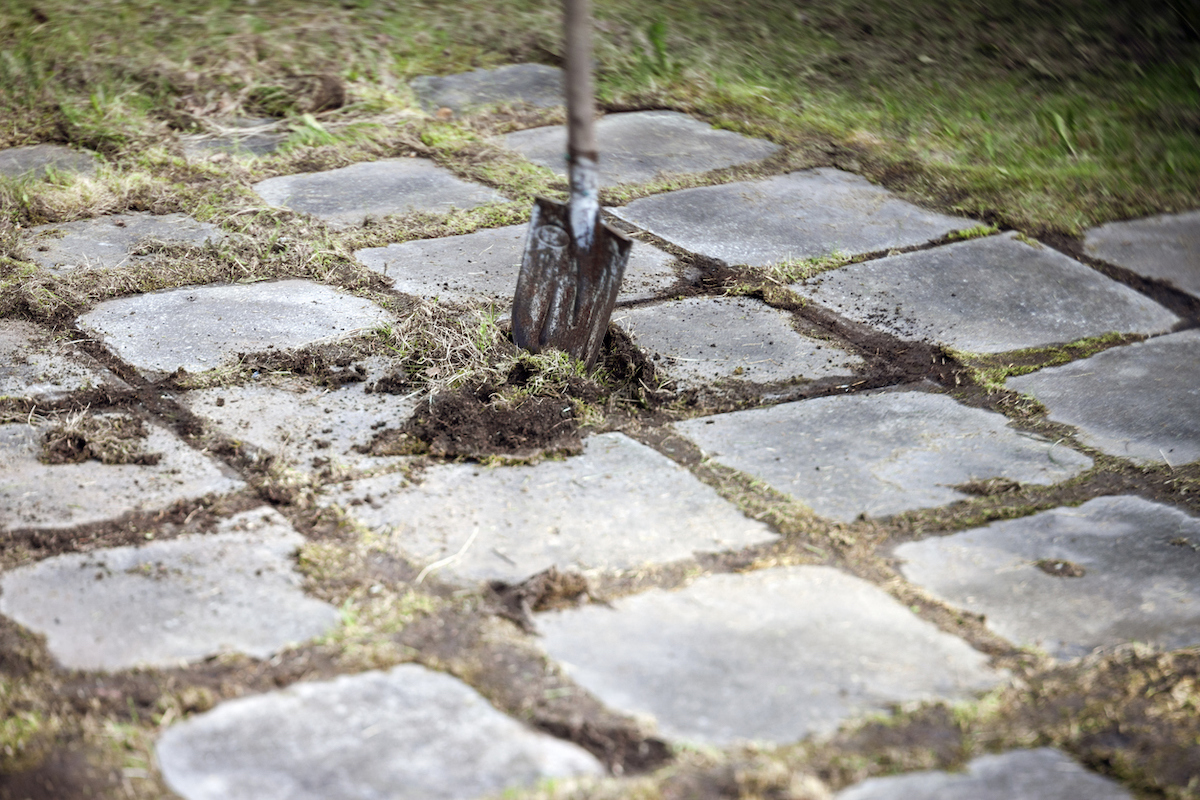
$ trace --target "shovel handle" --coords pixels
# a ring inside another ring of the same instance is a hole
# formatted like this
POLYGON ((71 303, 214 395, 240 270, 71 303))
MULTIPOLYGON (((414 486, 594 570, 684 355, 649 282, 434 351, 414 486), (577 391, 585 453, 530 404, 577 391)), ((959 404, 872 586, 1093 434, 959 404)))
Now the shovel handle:
POLYGON ((591 71, 592 50, 589 0, 565 0, 565 28, 567 61, 566 78, 566 93, 568 117, 568 155, 573 165, 579 157, 589 158, 594 163, 597 159, 597 148, 593 128, 594 104, 591 71))

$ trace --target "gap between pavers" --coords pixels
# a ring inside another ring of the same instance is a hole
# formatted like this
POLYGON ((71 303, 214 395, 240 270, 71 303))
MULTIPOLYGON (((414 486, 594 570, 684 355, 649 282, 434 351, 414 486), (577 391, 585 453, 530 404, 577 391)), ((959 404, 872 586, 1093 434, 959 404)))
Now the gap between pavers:
POLYGON ((736 265, 767 266, 791 260, 828 256, 837 253, 852 255, 923 244, 956 231, 978 226, 979 222, 925 211, 856 175, 831 168, 817 168, 756 181, 695 188, 639 199, 611 213, 684 249, 736 265))
POLYGON ((1117 783, 1087 770, 1062 752, 1051 748, 1039 748, 978 757, 969 761, 964 772, 926 771, 866 780, 836 794, 834 800, 1133 800, 1133 796, 1117 783))
POLYGON ((122 547, 59 555, 0 575, 0 612, 47 639, 48 650, 61 665, 70 669, 117 670, 140 666, 174 666, 224 652, 238 652, 265 659, 286 646, 328 633, 341 619, 335 607, 305 595, 291 556, 305 541, 277 511, 263 506, 223 521, 213 534, 189 534, 136 547, 122 547))
POLYGON ((661 357, 655 359, 657 368, 684 388, 702 388, 715 381, 732 378, 761 383, 814 379, 850 375, 865 362, 858 356, 847 352, 832 342, 802 336, 791 326, 788 314, 750 298, 724 297, 717 298, 701 297, 661 303, 617 312, 612 321, 629 333, 639 347, 661 357))
POLYGON ((0 150, 0 176, 12 178, 42 178, 50 171, 90 175, 95 172, 97 159, 95 154, 85 150, 78 150, 60 145, 48 144, 38 144, 0 150))
POLYGON ((366 478, 335 491, 321 502, 341 504, 353 518, 378 531, 391 532, 390 541, 419 565, 450 559, 441 571, 457 579, 519 581, 549 567, 622 569, 689 558, 696 553, 734 550, 775 539, 766 525, 748 519, 680 466, 647 447, 617 432, 586 438, 583 455, 534 465, 490 468, 466 463, 427 467, 416 486, 397 474, 366 478))
POLYGON ((1049 409, 1049 419, 1078 427, 1080 440, 1110 455, 1143 462, 1162 463, 1175 466, 1200 460, 1200 330, 1189 330, 1103 351, 1086 359, 1008 379, 1005 387, 1031 395, 1049 409))
POLYGON ((0 320, 0 399, 21 399, 41 403, 54 403, 67 399, 72 393, 97 390, 112 394, 131 391, 129 386, 90 356, 69 343, 55 340, 53 335, 31 323, 19 320, 0 320))
POLYGON ((849 318, 902 338, 926 340, 968 352, 993 353, 1063 343, 1112 332, 1149 334, 1169 331, 1179 318, 1141 294, 1050 248, 1026 244, 1012 232, 846 266, 792 285, 788 288, 849 318))
POLYGON ((564 73, 560 68, 539 64, 525 63, 444 76, 420 76, 409 83, 421 106, 428 113, 448 108, 456 114, 500 104, 519 103, 541 108, 564 105, 564 73))
POLYGON ((849 522, 859 515, 886 516, 906 510, 944 505, 970 496, 952 487, 974 480, 1001 477, 1025 483, 1046 485, 1065 480, 1092 466, 1090 458, 1044 439, 1014 430, 1003 415, 961 405, 948 396, 916 391, 894 391, 819 398, 677 422, 671 426, 719 463, 745 472, 804 502, 819 515, 849 522))
POLYGON ((1128 269, 1143 277, 1162 281, 1193 296, 1200 297, 1200 210, 1183 214, 1165 215, 1130 221, 1109 223, 1086 231, 1084 238, 1084 251, 1087 255, 1128 269))
POLYGON ((155 423, 146 423, 147 435, 140 449, 147 454, 162 454, 156 465, 122 464, 107 465, 94 460, 77 463, 50 465, 37 460, 45 428, 27 424, 0 425, 0 532, 27 529, 56 529, 112 520, 130 512, 149 512, 167 508, 175 502, 197 499, 207 495, 228 493, 245 487, 242 481, 226 474, 215 462, 184 444, 181 440, 155 423))
MULTIPOLYGON (((781 147, 768 141, 746 137, 731 131, 720 130, 680 112, 660 110, 608 114, 598 120, 595 127, 596 139, 600 143, 599 176, 600 186, 644 183, 665 174, 698 173, 761 160, 777 152, 781 147)), ((502 137, 503 145, 522 154, 532 162, 549 168, 561 176, 566 176, 567 133, 564 126, 550 126, 509 133, 502 137)))
POLYGON ((390 314, 370 301, 309 281, 295 279, 247 284, 193 286, 121 298, 102 303, 77 320, 80 327, 97 336, 109 350, 150 379, 160 378, 181 368, 193 373, 230 365, 239 353, 295 348, 356 333, 391 320, 390 314))
POLYGON ((602 774, 600 762, 579 747, 532 730, 499 712, 474 690, 453 677, 408 663, 384 672, 372 671, 323 682, 297 683, 281 691, 228 701, 205 713, 170 727, 159 739, 155 753, 167 785, 187 800, 260 800, 271 796, 296 800, 468 800, 551 779, 602 774))
POLYGON ((878 587, 829 567, 799 566, 703 577, 676 593, 656 589, 603 604, 537 615, 544 650, 563 665, 574 680, 612 708, 655 716, 661 731, 676 741, 726 745, 738 740, 795 741, 805 736, 832 732, 845 720, 904 701, 964 698, 1004 680, 1004 674, 988 668, 986 656, 918 617, 878 587))
MULTIPOLYGON (((370 248, 357 251, 354 257, 364 266, 391 279, 396 290, 414 295, 460 303, 492 303, 498 311, 511 308, 525 247, 527 224, 478 231, 463 235, 393 244, 380 248, 370 248)), ((666 291, 678 280, 674 257, 650 245, 635 240, 618 297, 618 302, 628 302, 652 298, 666 291)))
POLYGON ((461 180, 450 171, 425 158, 403 158, 360 163, 324 172, 297 174, 271 178, 254 185, 254 189, 268 205, 309 213, 335 224, 360 224, 369 216, 382 216, 413 211, 447 211, 453 208, 471 208, 489 203, 503 202, 507 199, 490 188, 461 180))
POLYGON ((174 244, 200 245, 222 239, 223 233, 211 223, 201 223, 181 213, 154 215, 146 213, 129 213, 63 223, 43 225, 32 229, 24 244, 30 258, 53 274, 60 275, 79 269, 111 269, 146 259, 132 254, 139 239, 151 238, 174 244))
POLYGON ((1137 641, 1170 650, 1200 644, 1200 521, 1172 508, 1132 496, 1095 498, 1076 508, 1061 508, 958 533, 901 544, 893 550, 907 579, 954 606, 985 615, 988 628, 1019 645, 1040 647, 1059 659, 1085 655, 1095 648, 1137 641))

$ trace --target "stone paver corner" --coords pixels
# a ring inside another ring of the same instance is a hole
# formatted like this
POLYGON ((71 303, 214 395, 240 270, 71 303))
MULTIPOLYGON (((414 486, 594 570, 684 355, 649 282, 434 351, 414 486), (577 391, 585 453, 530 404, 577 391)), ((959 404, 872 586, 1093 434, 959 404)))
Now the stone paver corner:
POLYGON ((1158 280, 1196 297, 1200 297, 1200 210, 1182 214, 1157 216, 1133 221, 1109 223, 1085 232, 1084 250, 1088 255, 1128 269, 1143 277, 1158 280))
POLYGON ((431 112, 446 108, 455 113, 469 112, 478 108, 506 103, 523 103, 538 107, 550 107, 562 105, 564 101, 564 73, 560 68, 539 64, 527 63, 444 76, 422 76, 413 80, 410 84, 424 110, 431 112))

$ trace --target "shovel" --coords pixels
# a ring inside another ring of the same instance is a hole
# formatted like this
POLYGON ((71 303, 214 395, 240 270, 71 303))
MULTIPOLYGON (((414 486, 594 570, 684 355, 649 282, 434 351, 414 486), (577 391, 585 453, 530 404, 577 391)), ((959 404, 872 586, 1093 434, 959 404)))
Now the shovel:
POLYGON ((598 157, 593 128, 594 105, 590 75, 591 47, 588 0, 565 0, 565 23, 567 62, 568 157, 570 196, 566 204, 539 197, 535 198, 514 300, 512 320, 515 344, 534 353, 550 348, 561 349, 592 367, 601 348, 632 245, 630 238, 601 222, 598 195, 598 157))

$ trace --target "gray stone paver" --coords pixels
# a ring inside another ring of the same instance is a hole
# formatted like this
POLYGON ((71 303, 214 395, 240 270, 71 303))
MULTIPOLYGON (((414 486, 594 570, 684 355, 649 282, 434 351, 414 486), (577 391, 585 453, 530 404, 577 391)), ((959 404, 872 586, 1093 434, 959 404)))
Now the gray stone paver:
POLYGON ((1004 675, 988 668, 985 656, 919 618, 877 587, 828 567, 798 566, 704 577, 676 593, 655 589, 613 601, 611 607, 595 605, 537 616, 545 651, 564 664, 575 680, 611 707, 655 715, 661 731, 673 739, 725 745, 739 739, 791 742, 810 734, 831 732, 846 718, 896 702, 933 698, 962 698, 996 684, 1004 675))
POLYGON ((718 462, 745 472, 806 503, 818 514, 849 522, 860 514, 884 516, 906 510, 943 505, 968 497, 952 487, 972 480, 999 477, 1035 484, 1049 484, 1064 480, 1091 466, 1091 459, 1055 443, 1011 429, 1000 414, 964 406, 943 395, 909 391, 826 397, 678 422, 673 427, 718 462))
POLYGON ((1049 408, 1049 419, 1078 427, 1081 441, 1111 455, 1135 460, 1179 465, 1200 459, 1200 331, 1190 330, 1107 350, 1089 358, 1007 380, 1006 387, 1032 396, 1049 408))
POLYGON ((422 565, 450 557, 445 574, 467 580, 521 580, 546 568, 632 568, 649 561, 666 562, 692 557, 693 553, 736 549, 775 538, 763 524, 745 518, 711 489, 663 456, 617 432, 588 437, 583 455, 529 466, 487 468, 466 463, 428 467, 417 485, 409 485, 401 475, 385 475, 354 482, 351 489, 333 491, 328 500, 343 505, 354 518, 378 531, 392 531, 390 542, 422 565))
POLYGON ((1182 291, 1200 298, 1200 210, 1182 214, 1166 215, 1131 221, 1109 223, 1085 232, 1084 252, 1093 257, 1127 268, 1144 277, 1162 281, 1182 291))
POLYGON ((922 244, 956 231, 977 226, 975 221, 928 212, 899 199, 855 174, 821 167, 756 181, 695 188, 639 199, 612 213, 685 249, 737 265, 766 266, 790 260, 827 256, 835 253, 856 254, 922 244))
POLYGON ((339 613, 332 606, 304 595, 290 556, 305 541, 278 512, 263 506, 225 520, 214 534, 190 534, 137 547, 118 547, 56 556, 0 575, 0 612, 47 638, 49 650, 60 664, 71 669, 116 670, 141 665, 172 666, 222 652, 240 652, 264 659, 287 645, 327 633, 339 622, 339 613))
MULTIPOLYGON (((463 235, 393 244, 380 248, 358 250, 354 255, 364 266, 391 279, 396 290, 415 295, 462 303, 476 302, 496 304, 498 309, 511 307, 525 246, 527 224, 478 231, 463 235)), ((651 298, 664 292, 678 280, 673 257, 652 246, 635 240, 617 302, 627 302, 651 298)))
POLYGON ((214 462, 185 444, 156 423, 146 423, 147 434, 141 449, 148 454, 162 454, 156 465, 122 464, 103 464, 96 460, 53 465, 41 463, 38 458, 44 427, 21 423, 0 425, 0 532, 27 529, 57 529, 114 519, 132 511, 152 511, 166 508, 174 502, 229 492, 245 487, 242 481, 227 474, 214 462))
POLYGON ((835 800, 1132 800, 1133 796, 1114 781, 1088 771, 1066 755, 1052 748, 1039 748, 978 757, 969 761, 964 772, 927 771, 867 780, 835 794, 835 800))
POLYGON ((969 352, 991 353, 1056 344, 1112 332, 1153 334, 1169 331, 1179 318, 1148 298, 1047 247, 1032 247, 1009 233, 846 266, 790 286, 795 291, 852 319, 907 339, 927 340, 969 352))
POLYGON ((0 150, 0 176, 15 178, 33 177, 38 178, 45 176, 50 170, 88 175, 94 173, 96 166, 96 156, 90 152, 52 144, 38 144, 0 150))
POLYGON ((198 222, 183 214, 152 215, 145 213, 128 213, 59 224, 44 225, 32 229, 26 248, 31 259, 54 274, 63 274, 78 269, 114 268, 133 263, 146 257, 131 254, 139 240, 151 238, 170 243, 199 245, 222 238, 222 232, 212 224, 198 222))
MULTIPOLYGON (((780 150, 779 146, 765 140, 749 138, 731 131, 716 129, 681 112, 659 110, 609 114, 596 122, 596 136, 600 144, 600 186, 648 182, 664 174, 704 172, 763 159, 780 150)), ((566 130, 564 126, 552 126, 515 132, 503 136, 504 146, 522 153, 530 160, 566 176, 566 130)))
POLYGON ((714 381, 731 378, 762 383, 849 375, 864 363, 860 357, 847 352, 835 343, 804 337, 792 328, 786 313, 749 298, 691 298, 617 312, 613 321, 629 332, 639 347, 662 356, 655 364, 684 388, 700 388, 714 381))
POLYGON ((30 323, 18 320, 0 319, 0 400, 13 398, 42 403, 54 403, 66 400, 73 392, 101 390, 111 395, 131 391, 127 384, 88 355, 67 342, 55 340, 52 334, 30 323))
POLYGON ((254 185, 255 190, 269 205, 312 214, 334 224, 361 224, 367 216, 381 216, 416 211, 447 211, 453 208, 469 208, 489 203, 504 202, 505 198, 490 188, 465 182, 449 171, 424 158, 405 158, 359 163, 329 171, 282 176, 268 179, 254 185))
POLYGON ((229 365, 241 353, 295 348, 360 332, 392 319, 388 313, 368 300, 350 295, 330 287, 302 279, 248 284, 193 286, 122 298, 101 303, 78 319, 79 326, 97 335, 108 349, 148 377, 161 377, 180 368, 192 373, 229 365))
POLYGON ((422 106, 427 112, 447 108, 457 113, 505 103, 522 103, 542 108, 564 105, 564 72, 558 68, 540 64, 525 63, 444 76, 421 76, 409 83, 422 106))
POLYGON ((297 683, 281 691, 229 701, 204 714, 171 727, 160 738, 155 752, 168 786, 187 800, 259 800, 268 796, 298 800, 466 800, 549 779, 602 773, 602 766, 582 748, 529 729, 493 708, 480 694, 454 678, 410 663, 384 672, 372 671, 323 682, 297 683))
POLYGON ((1061 508, 948 536, 906 543, 894 549, 905 577, 953 605, 986 615, 986 624, 998 634, 1021 645, 1038 646, 1057 657, 1070 658, 1088 654, 1093 648, 1137 641, 1171 650, 1200 643, 1200 521, 1172 508, 1132 496, 1096 498, 1076 508, 1061 508), (1037 565, 1042 560, 1080 566, 1085 574, 1073 578, 1049 574, 1037 565))

